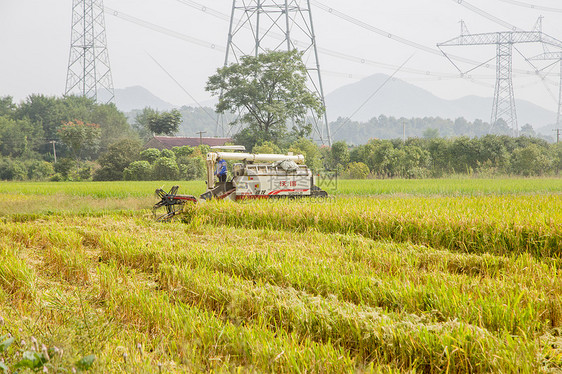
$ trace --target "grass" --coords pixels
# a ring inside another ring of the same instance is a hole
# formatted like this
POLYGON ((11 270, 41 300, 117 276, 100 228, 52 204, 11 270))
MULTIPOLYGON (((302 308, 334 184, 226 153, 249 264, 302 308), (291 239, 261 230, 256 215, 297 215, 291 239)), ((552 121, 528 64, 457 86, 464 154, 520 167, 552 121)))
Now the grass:
POLYGON ((322 202, 298 201, 199 204, 187 210, 184 220, 164 225, 153 221, 141 204, 152 201, 154 185, 136 184, 53 184, 43 187, 28 185, 7 184, 0 187, 0 209, 5 219, 0 229, 0 338, 9 334, 17 338, 7 350, 0 349, 0 357, 9 368, 17 364, 25 352, 40 352, 43 343, 52 355, 44 364, 51 372, 69 371, 90 355, 96 355, 90 372, 366 372, 383 373, 426 372, 430 373, 545 372, 562 370, 562 276, 560 268, 561 202, 559 191, 545 192, 556 180, 512 180, 513 186, 533 181, 541 193, 533 193, 530 187, 516 187, 508 193, 492 193, 484 184, 462 193, 450 185, 447 193, 431 192, 419 186, 407 193, 357 197, 344 196, 322 202), (19 205, 19 216, 8 213, 19 205), (84 192, 99 189, 99 195, 84 192))

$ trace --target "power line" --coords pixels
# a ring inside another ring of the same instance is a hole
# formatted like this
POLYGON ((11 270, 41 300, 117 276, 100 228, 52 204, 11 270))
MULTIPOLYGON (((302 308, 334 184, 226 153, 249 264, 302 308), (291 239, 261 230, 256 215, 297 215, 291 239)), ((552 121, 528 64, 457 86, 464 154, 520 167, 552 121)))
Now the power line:
POLYGON ((392 80, 394 77, 401 69, 403 67, 412 59, 413 55, 412 55, 390 76, 363 102, 351 115, 347 117, 346 121, 343 122, 333 134, 335 136, 341 129, 345 125, 372 99, 378 92, 384 88, 388 82, 392 80))
MULTIPOLYGON (((360 27, 384 37, 423 51, 427 53, 433 54, 438 56, 442 56, 442 52, 437 49, 423 45, 405 38, 398 36, 369 24, 354 17, 350 16, 331 7, 325 5, 315 0, 310 1, 319 8, 335 16, 360 27)), ((455 56, 456 59, 468 63, 478 63, 476 61, 455 56)))
POLYGON ((543 11, 562 13, 562 8, 558 8, 543 6, 528 3, 520 1, 514 0, 497 0, 499 1, 510 4, 522 7, 543 11))
MULTIPOLYGON (((333 15, 365 29, 398 42, 418 49, 428 53, 441 56, 443 55, 440 49, 431 48, 421 44, 402 37, 400 37, 384 30, 378 28, 351 16, 345 14, 332 8, 322 4, 315 0, 310 1, 321 9, 333 15)), ((473 65, 484 66, 488 69, 493 69, 496 67, 489 65, 484 65, 477 61, 459 56, 449 54, 448 57, 451 60, 467 63, 473 65)), ((555 44, 557 40, 547 35, 541 33, 543 37, 543 42, 547 44, 555 44)), ((517 72, 526 75, 533 75, 535 72, 513 68, 513 72, 517 72)), ((453 0, 456 1, 465 1, 463 0, 453 0)))
MULTIPOLYGON (((227 51, 224 46, 216 44, 186 35, 127 14, 123 12, 114 10, 106 7, 106 14, 154 31, 172 37, 191 43, 220 52, 227 51)), ((356 63, 366 65, 376 66, 383 69, 394 71, 398 66, 348 54, 325 48, 319 47, 318 50, 321 54, 356 63)), ((447 79, 456 79, 467 78, 456 74, 411 68, 403 68, 402 72, 423 76, 447 79)), ((221 13, 205 7, 205 12, 222 19, 221 13)), ((478 79, 494 79, 493 75, 483 75, 472 75, 471 78, 478 79)), ((190 6, 198 5, 195 2, 186 0, 175 0, 190 6)), ((336 74, 340 76, 349 76, 350 74, 338 72, 331 72, 332 75, 336 74)), ((202 9, 197 6, 196 9, 202 9)))
POLYGON ((469 3, 465 0, 451 0, 454 2, 491 21, 507 28, 513 31, 523 31, 515 26, 477 7, 469 3))
MULTIPOLYGON (((318 47, 318 51, 322 54, 356 63, 376 66, 388 70, 396 70, 399 66, 352 55, 344 53, 321 47, 318 47)), ((176 0, 178 2, 222 20, 228 21, 231 19, 228 15, 212 9, 204 5, 191 0, 176 0)), ((466 77, 455 74, 411 68, 402 68, 402 72, 420 75, 457 79, 466 77)), ((472 78, 477 79, 494 79, 494 75, 473 75, 472 78)), ((277 37, 281 40, 285 39, 285 35, 278 34, 277 37)), ((441 55, 441 53, 439 52, 435 54, 441 55)), ((389 34, 384 32, 385 36, 389 34)), ((274 33, 270 33, 271 35, 275 35, 274 33)), ((431 50, 431 48, 423 47, 431 50)), ((297 44, 298 40, 294 43, 297 44)))
POLYGON ((169 78, 173 80, 193 101, 210 117, 213 122, 217 121, 216 120, 190 93, 172 76, 172 74, 167 71, 154 57, 147 53, 150 58, 169 76, 169 78))
MULTIPOLYGON (((206 41, 185 35, 126 14, 106 7, 106 13, 116 17, 163 34, 205 47, 219 52, 227 50, 226 48, 206 41)), ((437 72, 419 69, 402 67, 401 72, 419 75, 421 79, 431 81, 461 79, 467 80, 476 85, 480 85, 486 87, 492 87, 487 83, 477 81, 484 79, 495 79, 494 75, 474 74, 456 74, 437 72)), ((398 66, 336 51, 319 47, 318 49, 320 53, 344 60, 360 64, 370 65, 389 70, 396 70, 398 66)), ((191 0, 175 0, 180 3, 198 10, 212 16, 226 21, 230 19, 228 15, 212 9, 204 5, 191 0)), ((356 78, 359 79, 356 74, 350 74, 339 72, 327 71, 329 75, 352 79, 356 78)), ((535 76, 535 72, 514 69, 514 73, 518 71, 522 75, 531 76, 535 76)), ((513 78, 519 76, 519 74, 513 74, 513 78)), ((493 68, 487 64, 486 68, 493 68)), ((284 38, 284 35, 280 35, 279 38, 284 38)), ((425 46, 424 49, 432 49, 425 46)), ((311 0, 317 4, 316 0, 311 0)))
POLYGON ((190 43, 221 52, 225 52, 227 48, 212 43, 177 32, 168 28, 162 27, 152 23, 113 9, 106 7, 105 6, 105 10, 107 14, 152 30, 169 36, 186 41, 190 43))

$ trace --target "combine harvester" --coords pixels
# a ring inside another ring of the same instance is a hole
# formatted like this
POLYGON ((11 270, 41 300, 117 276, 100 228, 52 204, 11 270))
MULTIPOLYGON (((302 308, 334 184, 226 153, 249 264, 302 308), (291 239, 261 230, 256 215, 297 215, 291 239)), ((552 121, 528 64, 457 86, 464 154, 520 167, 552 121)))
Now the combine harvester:
MULTIPOLYGON (((327 193, 315 185, 313 172, 304 163, 304 155, 258 154, 216 151, 208 153, 206 159, 207 176, 206 180, 207 191, 201 195, 199 199, 191 195, 177 195, 178 186, 174 186, 168 193, 161 189, 157 189, 156 194, 161 200, 152 208, 157 221, 169 221, 176 215, 181 213, 185 204, 189 202, 195 203, 199 201, 222 200, 227 199, 233 201, 251 199, 296 198, 313 197, 327 197, 327 193), (233 165, 232 178, 223 182, 216 181, 215 174, 216 166, 219 159, 234 161, 241 161, 233 165)), ((240 146, 213 147, 213 149, 232 150, 246 150, 240 146)))

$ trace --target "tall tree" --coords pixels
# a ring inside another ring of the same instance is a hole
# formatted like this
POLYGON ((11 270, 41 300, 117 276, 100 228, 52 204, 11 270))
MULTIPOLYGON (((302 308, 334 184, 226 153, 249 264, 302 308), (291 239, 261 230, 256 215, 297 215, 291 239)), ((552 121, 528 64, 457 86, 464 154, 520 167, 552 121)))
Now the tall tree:
POLYGON ((86 123, 79 121, 69 122, 62 125, 58 130, 59 135, 64 144, 66 144, 71 150, 75 158, 78 162, 88 153, 91 155, 95 153, 99 144, 101 130, 99 125, 86 123))
POLYGON ((33 157, 34 153, 43 142, 43 130, 41 126, 33 123, 28 119, 14 120, 6 116, 0 116, 0 155, 4 156, 30 158, 33 157))
POLYGON ((13 103, 13 98, 10 96, 6 96, 4 97, 0 97, 0 116, 7 116, 12 117, 16 111, 17 107, 15 103, 13 103))
POLYGON ((215 96, 220 96, 215 110, 219 113, 231 113, 240 112, 244 114, 230 124, 241 122, 248 126, 241 134, 247 148, 251 149, 255 144, 259 144, 265 141, 272 141, 278 144, 288 140, 286 135, 292 135, 292 140, 309 135, 312 129, 312 124, 307 120, 310 112, 319 118, 325 110, 321 100, 316 93, 309 90, 306 85, 307 77, 306 67, 302 61, 302 53, 294 50, 289 52, 271 51, 254 56, 243 56, 241 61, 219 69, 208 79, 206 90, 211 92, 215 96), (293 123, 290 134, 288 127, 289 123, 293 123))
POLYGON ((179 128, 182 118, 181 113, 177 109, 173 109, 172 111, 159 113, 157 112, 153 113, 148 116, 148 127, 151 132, 157 135, 174 135, 178 132, 179 128))
POLYGON ((150 137, 152 133, 149 128, 149 122, 151 118, 158 114, 157 110, 153 109, 149 107, 145 107, 141 112, 136 115, 133 124, 133 129, 137 132, 139 136, 142 140, 147 141, 150 137))

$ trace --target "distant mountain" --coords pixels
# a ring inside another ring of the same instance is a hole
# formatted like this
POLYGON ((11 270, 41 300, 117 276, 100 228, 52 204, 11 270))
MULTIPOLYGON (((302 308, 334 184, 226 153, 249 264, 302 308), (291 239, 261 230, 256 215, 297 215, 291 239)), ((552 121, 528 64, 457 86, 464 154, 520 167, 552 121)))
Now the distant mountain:
MULTIPOLYGON (((367 102, 351 119, 355 121, 366 121, 381 114, 387 116, 411 118, 438 117, 452 119, 463 117, 471 122, 478 118, 489 123, 493 99, 474 96, 469 96, 454 100, 442 99, 423 89, 395 78, 388 82, 371 100, 367 100, 389 77, 383 74, 378 74, 366 78, 358 82, 339 88, 326 96, 326 103, 329 119, 333 121, 340 117, 350 117, 363 103, 367 102)), ((524 100, 516 100, 518 119, 520 127, 528 123, 536 129, 555 122, 557 114, 524 100)))
POLYGON ((115 101, 118 109, 124 112, 130 112, 136 109, 141 109, 148 107, 159 110, 170 110, 175 106, 159 98, 146 89, 140 86, 134 86, 121 89, 115 89, 115 101))

